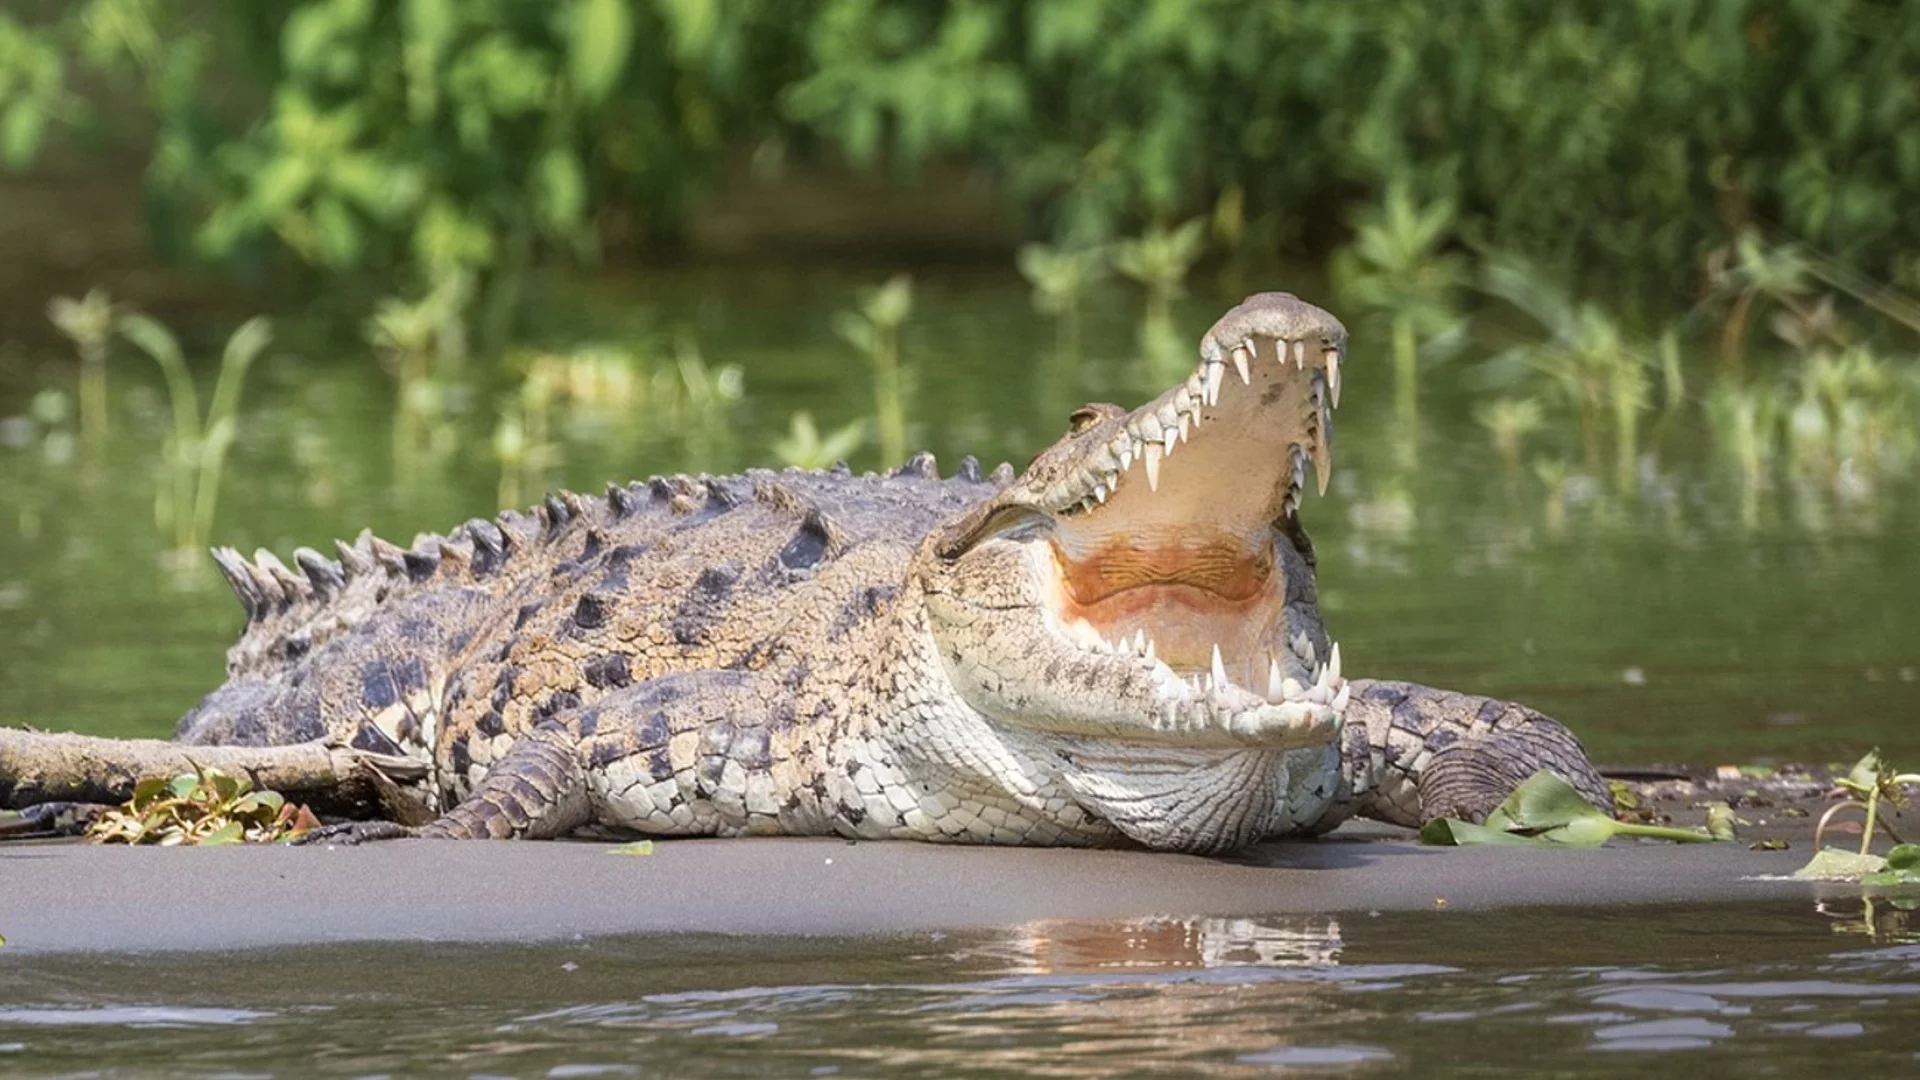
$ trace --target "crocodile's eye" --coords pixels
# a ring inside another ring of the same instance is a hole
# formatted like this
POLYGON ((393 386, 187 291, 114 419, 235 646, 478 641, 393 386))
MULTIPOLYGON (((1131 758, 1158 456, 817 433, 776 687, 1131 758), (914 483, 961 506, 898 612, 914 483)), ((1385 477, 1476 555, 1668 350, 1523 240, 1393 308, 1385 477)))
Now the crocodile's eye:
POLYGON ((1069 418, 1069 435, 1078 435, 1113 417, 1125 415, 1125 410, 1116 405, 1101 403, 1083 405, 1072 413, 1069 418))

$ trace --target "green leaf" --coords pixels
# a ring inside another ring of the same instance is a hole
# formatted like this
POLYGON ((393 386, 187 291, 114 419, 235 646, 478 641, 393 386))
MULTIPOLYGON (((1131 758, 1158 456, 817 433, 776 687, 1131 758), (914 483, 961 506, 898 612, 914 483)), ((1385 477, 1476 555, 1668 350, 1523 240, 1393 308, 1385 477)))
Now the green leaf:
POLYGON ((575 155, 565 148, 554 148, 545 154, 538 165, 537 178, 541 217, 550 231, 564 236, 580 226, 587 202, 587 185, 585 175, 575 155))
POLYGON ((16 102, 0 119, 0 160, 10 167, 23 168, 31 163, 40 147, 46 114, 38 101, 28 98, 16 102))
POLYGON ((169 329, 156 320, 138 313, 128 313, 119 318, 118 329, 122 336, 162 365, 184 365, 184 357, 177 340, 169 329))
POLYGON ((1791 877, 1800 880, 1857 882, 1868 876, 1887 870, 1887 860, 1878 856, 1829 847, 1815 854, 1809 862, 1794 873, 1791 877))
POLYGON ((1707 805, 1707 833, 1716 840, 1731 841, 1736 840, 1736 829, 1737 817, 1729 804, 1723 801, 1715 801, 1707 805))
POLYGON ((208 834, 199 841, 200 846, 221 846, 241 843, 244 838, 244 827, 242 823, 237 821, 229 821, 213 832, 208 834))
POLYGON ((581 98, 588 103, 600 103, 611 93, 624 69, 633 34, 632 19, 625 0, 577 0, 570 12, 569 64, 573 83, 581 98))
POLYGON ((641 840, 607 849, 606 854, 614 855, 645 856, 653 854, 654 850, 654 844, 652 840, 641 840))
POLYGON ((1451 818, 1436 818, 1426 824, 1418 834, 1422 843, 1437 846, 1513 846, 1534 847, 1547 846, 1548 840, 1451 818))
POLYGON ((193 773, 185 773, 174 777, 168 783, 168 790, 176 799, 188 799, 198 790, 200 777, 193 773))

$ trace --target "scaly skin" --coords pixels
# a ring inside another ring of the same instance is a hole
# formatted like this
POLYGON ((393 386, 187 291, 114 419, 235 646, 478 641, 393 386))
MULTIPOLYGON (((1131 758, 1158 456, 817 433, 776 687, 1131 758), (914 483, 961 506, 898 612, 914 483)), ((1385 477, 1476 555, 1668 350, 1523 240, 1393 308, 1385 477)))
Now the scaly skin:
POLYGON ((423 795, 441 817, 419 831, 376 822, 345 825, 328 836, 549 837, 586 829, 666 835, 809 834, 1027 844, 1135 843, 1169 851, 1226 852, 1271 836, 1323 832, 1354 812, 1415 826, 1436 812, 1480 816, 1536 767, 1555 766, 1601 806, 1606 790, 1565 728, 1522 707, 1396 683, 1346 682, 1318 614, 1313 551, 1297 513, 1308 465, 1326 485, 1345 331, 1330 315, 1284 294, 1259 294, 1210 329, 1194 376, 1138 409, 1086 406, 1067 435, 1017 477, 1006 465, 987 478, 970 459, 944 480, 927 454, 886 476, 763 470, 732 478, 676 477, 609 489, 605 498, 554 495, 533 513, 471 523, 403 550, 366 535, 331 560, 302 549, 293 573, 268 554, 215 553, 251 615, 229 658, 229 680, 182 721, 177 737, 192 743, 274 744, 319 740, 430 760, 434 778, 423 795))

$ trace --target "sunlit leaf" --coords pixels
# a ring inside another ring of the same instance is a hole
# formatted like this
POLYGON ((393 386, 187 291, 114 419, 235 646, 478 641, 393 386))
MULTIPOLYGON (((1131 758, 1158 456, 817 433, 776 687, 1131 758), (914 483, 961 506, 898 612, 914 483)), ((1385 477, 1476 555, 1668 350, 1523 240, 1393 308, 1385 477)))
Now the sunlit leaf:
POLYGON ((200 846, 219 846, 242 843, 244 837, 244 826, 239 821, 229 821, 201 838, 198 842, 200 846))
POLYGON ((607 849, 606 854, 615 855, 642 856, 654 854, 654 841, 645 839, 607 849))
POLYGON ((1869 875, 1879 873, 1887 868, 1887 860, 1879 856, 1841 849, 1828 847, 1816 853, 1811 860, 1792 875, 1796 879, 1811 880, 1857 882, 1869 875))
POLYGON ((582 99, 590 103, 599 103, 610 94, 622 74, 631 43, 633 27, 626 0, 576 0, 571 11, 569 42, 569 69, 574 86, 582 99))

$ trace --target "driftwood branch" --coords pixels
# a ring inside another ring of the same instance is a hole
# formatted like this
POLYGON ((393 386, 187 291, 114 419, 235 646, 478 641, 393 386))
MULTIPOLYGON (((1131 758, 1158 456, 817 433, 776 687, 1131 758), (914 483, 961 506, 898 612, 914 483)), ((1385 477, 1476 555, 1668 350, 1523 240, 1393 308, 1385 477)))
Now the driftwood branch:
POLYGON ((418 796, 400 786, 426 777, 426 765, 418 760, 374 754, 314 742, 268 747, 198 746, 151 739, 127 740, 0 728, 0 809, 20 809, 48 802, 123 803, 132 797, 136 783, 148 777, 169 778, 201 767, 248 778, 255 789, 277 791, 292 801, 309 804, 317 813, 347 817, 384 817, 415 825, 432 817, 418 796))

